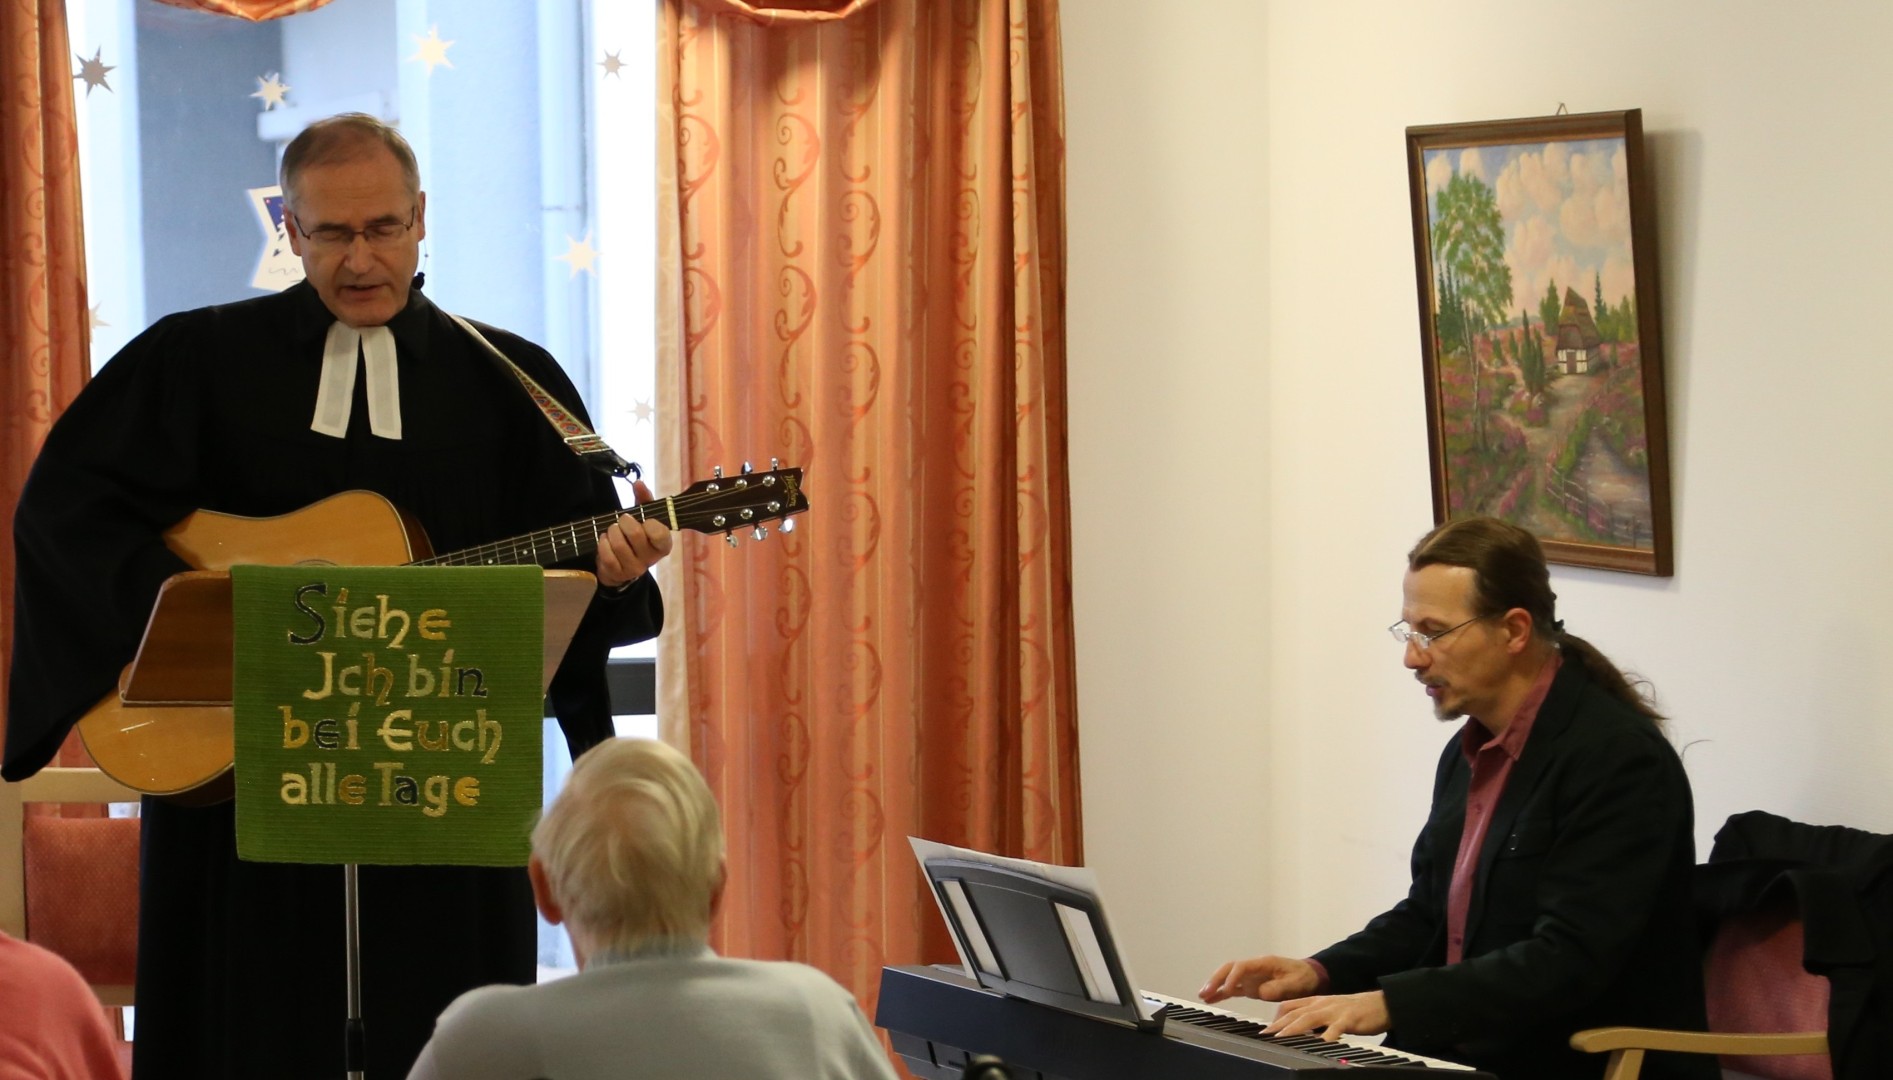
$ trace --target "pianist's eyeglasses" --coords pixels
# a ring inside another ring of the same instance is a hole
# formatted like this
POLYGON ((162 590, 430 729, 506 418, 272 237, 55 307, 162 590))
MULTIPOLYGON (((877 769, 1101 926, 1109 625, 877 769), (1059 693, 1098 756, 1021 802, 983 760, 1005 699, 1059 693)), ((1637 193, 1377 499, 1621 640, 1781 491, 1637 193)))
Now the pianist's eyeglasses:
POLYGON ((324 225, 305 232, 292 214, 291 223, 305 240, 318 248, 337 249, 351 246, 357 236, 361 236, 373 247, 388 246, 400 240, 413 225, 418 215, 418 205, 411 210, 409 219, 405 222, 393 217, 376 220, 359 229, 353 229, 338 225, 324 225))
POLYGON ((1432 634, 1420 632, 1412 629, 1403 618, 1387 628, 1390 635, 1398 642, 1404 645, 1410 642, 1423 651, 1429 650, 1433 643, 1463 627, 1487 617, 1482 615, 1474 617, 1440 632, 1432 634))

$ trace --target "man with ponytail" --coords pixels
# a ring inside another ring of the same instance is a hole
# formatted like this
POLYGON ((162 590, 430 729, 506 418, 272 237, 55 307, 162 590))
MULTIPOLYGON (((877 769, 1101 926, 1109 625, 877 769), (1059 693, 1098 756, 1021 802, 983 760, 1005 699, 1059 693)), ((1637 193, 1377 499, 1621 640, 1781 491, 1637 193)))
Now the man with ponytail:
MULTIPOLYGON (((1562 626, 1541 547, 1529 532, 1496 519, 1453 520, 1427 533, 1408 554, 1400 619, 1389 628, 1440 721, 1466 719, 1437 761, 1431 813, 1414 847, 1409 895, 1357 933, 1307 959, 1267 955, 1223 964, 1202 989, 1205 1002, 1243 995, 1282 1003, 1270 1033, 1388 1034, 1388 1045, 1476 1066, 1510 1080, 1599 1078, 1603 1061, 1568 1048, 1571 1033, 1592 1026, 1631 1025, 1702 1030, 1701 967, 1688 890, 1694 858, 1692 801, 1687 778, 1648 698, 1600 651, 1562 626)), ((1714 1077, 1713 1062, 1653 1053, 1643 1074, 1653 1080, 1714 1077)))

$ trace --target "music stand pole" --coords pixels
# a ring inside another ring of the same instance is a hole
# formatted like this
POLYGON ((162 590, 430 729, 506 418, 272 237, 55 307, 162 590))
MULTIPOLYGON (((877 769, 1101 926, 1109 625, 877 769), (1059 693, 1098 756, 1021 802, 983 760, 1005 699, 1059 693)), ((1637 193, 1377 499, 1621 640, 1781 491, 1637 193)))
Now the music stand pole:
POLYGON ((344 1065, 348 1080, 365 1080, 365 1029, 362 1017, 361 996, 358 873, 358 864, 344 864, 345 908, 345 934, 347 1013, 345 1023, 344 1065))

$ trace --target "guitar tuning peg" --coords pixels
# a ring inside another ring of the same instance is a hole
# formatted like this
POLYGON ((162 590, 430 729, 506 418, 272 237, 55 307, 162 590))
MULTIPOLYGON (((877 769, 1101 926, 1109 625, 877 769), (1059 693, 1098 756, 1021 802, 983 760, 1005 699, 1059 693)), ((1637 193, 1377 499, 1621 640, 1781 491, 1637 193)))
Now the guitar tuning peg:
POLYGON ((750 475, 753 471, 753 465, 748 461, 744 461, 741 467, 741 473, 744 475, 750 475))
POLYGON ((778 528, 781 533, 787 534, 795 532, 795 518, 787 518, 782 521, 778 528))
POLYGON ((715 465, 712 470, 712 475, 714 479, 721 479, 723 475, 723 470, 721 465, 715 465))
POLYGON ((772 456, 770 460, 770 467, 771 471, 776 471, 780 469, 780 463, 779 458, 772 456))
POLYGON ((765 539, 768 535, 768 530, 766 526, 758 524, 752 532, 753 538, 759 541, 765 539))
POLYGON ((739 546, 739 538, 733 532, 725 534, 726 543, 731 548, 735 548, 739 546))

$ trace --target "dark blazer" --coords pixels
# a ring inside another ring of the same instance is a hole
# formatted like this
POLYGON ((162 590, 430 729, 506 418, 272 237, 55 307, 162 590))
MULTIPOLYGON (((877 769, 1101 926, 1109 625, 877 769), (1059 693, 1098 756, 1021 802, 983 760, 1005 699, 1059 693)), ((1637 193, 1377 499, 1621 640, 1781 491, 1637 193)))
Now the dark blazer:
POLYGON ((1804 967, 1829 979, 1831 988, 1828 1031, 1833 1069, 1836 1080, 1874 1080, 1893 1074, 1893 837, 1846 827, 1802 824, 1760 810, 1733 815, 1717 833, 1709 862, 1698 870, 1697 893, 1705 918, 1712 921, 1730 913, 1752 910, 1791 894, 1805 927, 1804 967))
MULTIPOLYGON (((1505 787, 1478 860, 1462 963, 1445 965, 1447 893, 1464 823, 1470 771, 1456 733, 1438 762, 1431 813, 1413 849, 1410 895, 1355 935, 1317 954, 1337 993, 1384 990, 1393 1026, 1389 1044, 1487 1069, 1511 1080, 1600 1077, 1605 1056, 1580 1054, 1567 1046, 1571 1033, 1588 1027, 1621 1024, 1701 1030, 1704 1026, 1700 952, 1692 914, 1690 882, 1694 859, 1692 798, 1680 760, 1657 727, 1593 682, 1575 656, 1565 658, 1505 787)), ((1649 1080, 1715 1077, 1713 1062, 1657 1053, 1645 1063, 1649 1080)))

